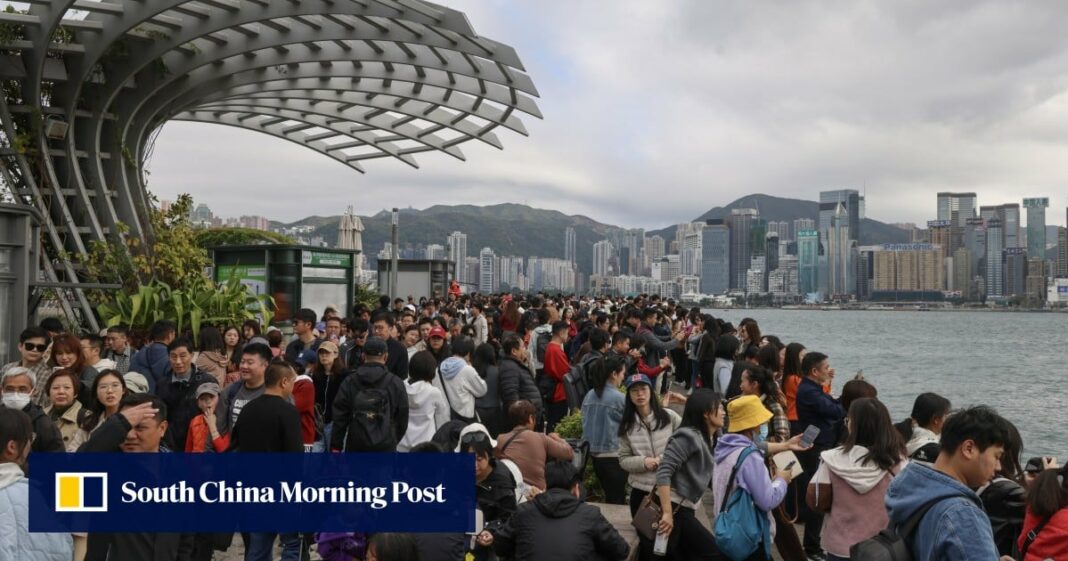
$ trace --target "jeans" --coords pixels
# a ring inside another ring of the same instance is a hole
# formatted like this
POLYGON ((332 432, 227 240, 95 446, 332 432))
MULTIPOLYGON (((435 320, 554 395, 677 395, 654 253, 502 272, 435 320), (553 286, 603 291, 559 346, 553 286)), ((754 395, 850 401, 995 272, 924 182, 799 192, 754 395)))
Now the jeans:
POLYGON ((625 487, 627 479, 627 473, 620 467, 618 457, 592 457, 594 471, 600 482, 605 495, 605 503, 621 505, 626 503, 625 487))
POLYGON ((276 537, 279 537, 282 544, 281 561, 300 561, 301 555, 301 536, 297 533, 249 533, 246 546, 245 561, 273 561, 273 548, 276 537))

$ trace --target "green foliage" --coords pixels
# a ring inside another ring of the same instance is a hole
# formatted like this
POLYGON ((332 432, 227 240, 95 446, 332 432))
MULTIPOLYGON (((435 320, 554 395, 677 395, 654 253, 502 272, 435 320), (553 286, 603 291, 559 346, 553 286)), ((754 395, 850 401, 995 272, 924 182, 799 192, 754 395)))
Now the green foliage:
POLYGON ((153 322, 165 319, 175 321, 179 334, 188 328, 192 331, 195 343, 202 325, 238 325, 249 319, 257 319, 265 326, 273 320, 275 305, 273 298, 268 295, 254 295, 233 275, 224 283, 218 284, 202 276, 195 282, 189 284, 183 289, 174 289, 166 283, 156 280, 139 287, 135 293, 118 292, 112 302, 99 305, 97 309, 103 323, 108 327, 121 324, 137 329, 147 329, 153 322))
POLYGON ((281 244, 296 244, 295 240, 287 236, 278 233, 247 228, 219 228, 197 229, 195 235, 197 245, 203 248, 231 245, 281 244))
MULTIPOLYGON (((581 411, 575 411, 556 424, 555 432, 565 439, 572 438, 578 439, 582 438, 583 432, 581 411)), ((592 461, 588 461, 583 478, 583 483, 587 491, 589 500, 603 499, 604 493, 600 483, 593 468, 592 461)))
POLYGON ((358 281, 355 285, 354 304, 362 303, 370 309, 374 309, 378 307, 379 303, 378 300, 380 296, 377 292, 371 289, 370 285, 360 284, 358 281))

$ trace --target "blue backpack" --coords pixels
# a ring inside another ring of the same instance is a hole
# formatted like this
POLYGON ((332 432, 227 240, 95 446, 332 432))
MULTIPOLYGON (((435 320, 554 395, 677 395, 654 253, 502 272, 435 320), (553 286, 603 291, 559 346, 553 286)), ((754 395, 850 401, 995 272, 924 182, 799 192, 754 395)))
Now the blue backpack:
POLYGON ((732 561, 743 561, 748 558, 763 544, 766 559, 771 559, 771 548, 770 525, 766 514, 758 509, 748 491, 741 488, 735 488, 735 480, 739 468, 751 453, 755 452, 756 448, 751 447, 742 451, 731 473, 720 510, 714 525, 715 540, 717 548, 732 561))

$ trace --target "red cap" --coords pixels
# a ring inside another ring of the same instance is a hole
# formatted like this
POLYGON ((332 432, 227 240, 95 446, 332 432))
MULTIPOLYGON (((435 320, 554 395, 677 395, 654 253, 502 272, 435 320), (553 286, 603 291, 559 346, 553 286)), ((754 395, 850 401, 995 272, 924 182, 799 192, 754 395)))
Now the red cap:
POLYGON ((429 333, 428 338, 432 338, 436 337, 444 339, 446 338, 446 332, 441 326, 436 326, 431 329, 429 333))

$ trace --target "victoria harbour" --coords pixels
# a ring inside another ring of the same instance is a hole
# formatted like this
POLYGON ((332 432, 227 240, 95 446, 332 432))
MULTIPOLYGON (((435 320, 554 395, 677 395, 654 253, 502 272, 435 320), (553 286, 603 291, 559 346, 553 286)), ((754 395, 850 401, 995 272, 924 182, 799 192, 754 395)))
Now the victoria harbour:
POLYGON ((1068 447, 1068 438, 1063 429, 1068 421, 1065 406, 1063 349, 1068 345, 1068 318, 1060 314, 965 312, 833 311, 757 309, 705 310, 735 323, 748 316, 757 320, 766 334, 778 335, 783 342, 800 341, 809 349, 825 353, 836 371, 833 393, 840 393, 842 385, 862 369, 866 379, 878 388, 879 399, 884 402, 895 420, 907 418, 917 393, 934 392, 949 398, 955 408, 987 403, 1015 422, 1023 437, 1026 456, 1063 454, 1068 447))

